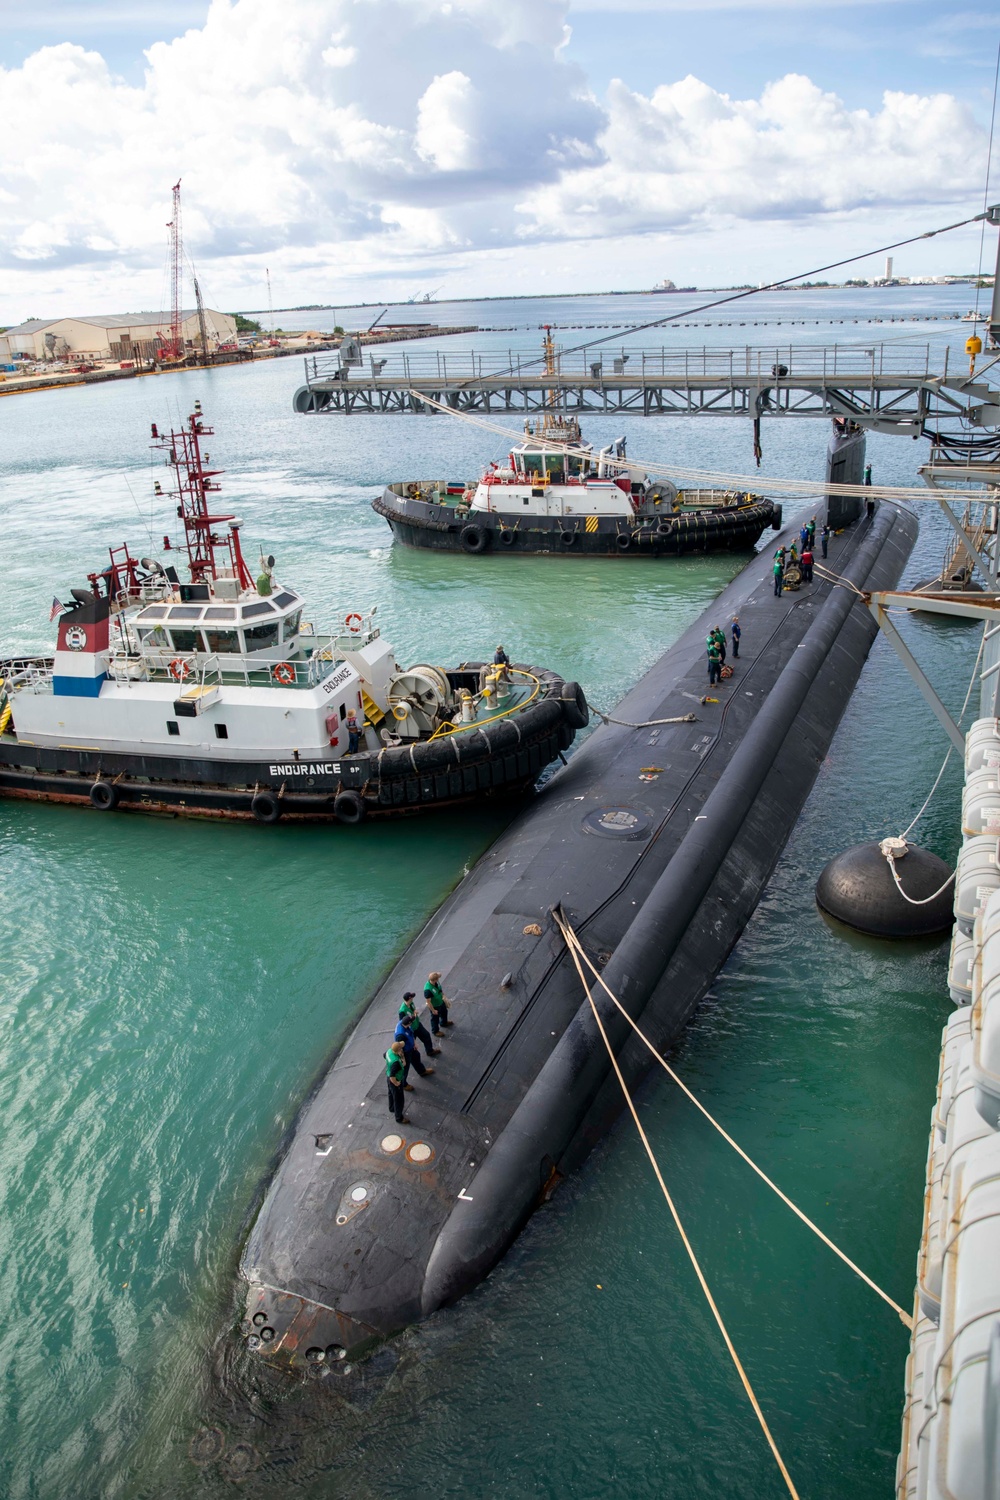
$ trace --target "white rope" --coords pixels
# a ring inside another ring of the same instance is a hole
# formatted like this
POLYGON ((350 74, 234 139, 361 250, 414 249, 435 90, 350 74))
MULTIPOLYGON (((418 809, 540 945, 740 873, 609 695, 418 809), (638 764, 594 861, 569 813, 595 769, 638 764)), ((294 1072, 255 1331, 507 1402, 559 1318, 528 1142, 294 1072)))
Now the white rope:
MULTIPOLYGON (((950 759, 954 746, 949 746, 941 766, 929 793, 920 809, 909 825, 897 836, 903 839, 911 832, 926 810, 940 782, 945 769, 950 759)), ((957 723, 961 724, 967 710, 972 691, 977 678, 985 640, 985 627, 981 637, 976 659, 963 705, 957 723)))
POLYGON ((660 1167, 641 1122, 632 1096, 625 1081, 578 958, 576 948, 568 944, 570 953, 627 1105, 684 1247, 748 1398, 792 1500, 799 1500, 798 1492, 784 1462, 755 1393, 730 1336, 666 1184, 660 1167))
MULTIPOLYGON (((830 495, 872 499, 877 497, 904 500, 937 501, 939 495, 926 488, 878 485, 877 489, 864 485, 851 485, 820 481, 787 480, 773 476, 730 474, 627 458, 620 463, 684 484, 730 489, 758 493, 765 490, 791 497, 822 499, 830 495)), ((501 436, 510 441, 521 442, 525 435, 459 410, 411 387, 407 393, 412 399, 463 422, 501 436)), ((576 447, 546 436, 544 444, 572 456, 595 458, 594 449, 576 447)), ((982 490, 949 489, 944 493, 947 499, 961 499, 985 503, 982 490)))
POLYGON ((603 722, 629 728, 636 729, 656 726, 682 723, 697 722, 697 716, 691 713, 675 717, 650 720, 635 723, 618 719, 600 711, 594 705, 590 704, 591 711, 597 715, 603 722))
POLYGON ((930 896, 920 899, 910 897, 903 889, 895 864, 895 857, 890 853, 885 853, 886 857, 896 885, 899 892, 908 903, 915 906, 922 906, 936 900, 948 887, 954 881, 956 872, 951 872, 945 882, 930 896))
POLYGON ((552 913, 580 973, 577 954, 586 964, 607 995, 658 1063, 723 1138, 792 1212, 836 1255, 890 1307, 895 1311, 905 1326, 912 1329, 913 1321, 909 1314, 835 1244, 769 1177, 717 1121, 660 1054, 611 989, 585 950, 578 936, 562 913, 561 908, 555 908, 552 913))

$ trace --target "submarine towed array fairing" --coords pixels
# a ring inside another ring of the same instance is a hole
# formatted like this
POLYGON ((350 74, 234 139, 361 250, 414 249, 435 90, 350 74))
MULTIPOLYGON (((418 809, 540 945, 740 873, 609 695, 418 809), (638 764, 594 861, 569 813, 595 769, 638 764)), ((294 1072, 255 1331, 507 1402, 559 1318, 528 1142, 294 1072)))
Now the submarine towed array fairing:
MULTIPOLYGON (((622 1109, 620 1088, 550 911, 560 905, 607 982, 659 1050, 675 1039, 741 934, 801 811, 877 630, 854 590, 894 587, 914 543, 917 522, 907 512, 886 504, 833 539, 828 566, 856 587, 817 582, 810 591, 774 598, 769 556, 757 557, 623 699, 617 716, 644 729, 604 724, 506 831, 428 922, 377 992, 303 1110, 246 1243, 240 1269, 247 1284, 243 1335, 260 1356, 328 1379, 352 1356, 460 1297, 487 1275, 561 1176, 579 1165, 622 1109), (442 971, 445 992, 458 1002, 437 1071, 407 1096, 408 1124, 397 1125, 388 1112, 383 1060, 404 990, 418 990, 430 970, 442 971), (736 675, 705 704, 705 628, 739 613, 743 635, 736 675), (649 721, 687 715, 695 707, 699 722, 652 726, 649 721)), ((647 1072, 650 1056, 598 990, 594 995, 627 1083, 647 1072)))

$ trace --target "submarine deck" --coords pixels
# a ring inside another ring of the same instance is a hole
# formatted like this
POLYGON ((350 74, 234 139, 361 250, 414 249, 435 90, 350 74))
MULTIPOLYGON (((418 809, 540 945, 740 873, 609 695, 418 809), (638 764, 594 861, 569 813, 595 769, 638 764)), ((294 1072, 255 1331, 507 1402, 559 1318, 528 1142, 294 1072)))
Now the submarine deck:
MULTIPOLYGON (((638 728, 604 724, 556 774, 432 917, 387 977, 304 1109, 249 1238, 240 1269, 251 1285, 244 1332, 269 1358, 331 1370, 344 1350, 357 1350, 454 1299, 488 1272, 557 1177, 580 1161, 621 1108, 580 1033, 581 988, 548 913, 560 902, 598 966, 611 963, 688 834, 705 818, 704 808, 835 590, 823 580, 775 598, 769 551, 756 557, 623 699, 614 716, 636 724, 696 712, 697 722, 638 728), (383 1061, 404 989, 419 993, 431 969, 441 970, 454 1021, 431 1079, 416 1078, 406 1103, 410 1124, 398 1127, 387 1109, 383 1061), (706 704, 705 624, 726 623, 738 612, 744 635, 733 678, 710 692, 719 702, 706 704), (548 1066, 571 1087, 545 1101, 552 1150, 541 1149, 524 1112, 548 1066), (566 1048, 576 1059, 558 1073, 566 1048)), ((762 788, 707 878, 706 893, 646 993, 629 1006, 659 1047, 668 1046, 699 1001, 751 915, 810 788, 870 646, 874 627, 861 602, 845 600, 845 615, 780 749, 761 768, 762 788)), ((897 581, 916 532, 912 517, 883 505, 876 516, 831 539, 828 567, 873 588, 897 581)), ((649 1059, 622 1034, 618 1043, 626 1075, 641 1076, 649 1059)), ((629 1002, 627 973, 617 991, 629 1002)))

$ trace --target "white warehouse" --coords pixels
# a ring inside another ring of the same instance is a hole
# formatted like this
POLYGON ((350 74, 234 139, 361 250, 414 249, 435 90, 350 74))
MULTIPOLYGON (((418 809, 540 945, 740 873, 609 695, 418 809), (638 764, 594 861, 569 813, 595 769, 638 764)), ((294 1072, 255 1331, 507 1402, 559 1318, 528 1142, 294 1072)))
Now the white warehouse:
MULTIPOLYGON (((163 344, 170 341, 170 314, 161 312, 139 312, 128 314, 29 320, 0 334, 0 363, 16 355, 25 355, 36 360, 61 360, 70 357, 125 361, 132 360, 148 362, 154 360, 163 344)), ((204 312, 208 350, 236 341, 236 322, 230 315, 206 308, 204 312)), ((183 310, 182 315, 182 337, 189 352, 201 352, 201 334, 197 310, 183 310)))

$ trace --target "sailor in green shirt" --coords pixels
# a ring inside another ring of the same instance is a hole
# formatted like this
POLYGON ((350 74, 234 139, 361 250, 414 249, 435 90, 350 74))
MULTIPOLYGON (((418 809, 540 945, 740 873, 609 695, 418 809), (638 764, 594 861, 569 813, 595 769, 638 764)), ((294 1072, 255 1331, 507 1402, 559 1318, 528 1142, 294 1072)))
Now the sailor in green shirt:
POLYGON ((430 1012, 431 1030, 434 1036, 439 1036, 442 1027, 449 1027, 455 1024, 448 1019, 448 1003, 440 985, 441 975, 439 971, 431 971, 425 984, 423 993, 430 1012))
POLYGON ((397 1123, 410 1123, 404 1113, 404 1087, 406 1070, 404 1052, 404 1045, 402 1041, 394 1041, 385 1055, 389 1107, 397 1123))
POLYGON ((707 650, 709 674, 709 686, 711 687, 721 680, 722 659, 718 644, 713 632, 707 639, 707 650))
POLYGON ((440 1054, 440 1049, 434 1047, 432 1038, 419 1018, 414 1004, 415 992, 405 992, 398 1011, 399 1020, 409 1017, 412 1024, 412 1031, 414 1038, 422 1043, 427 1056, 434 1056, 440 1054))

